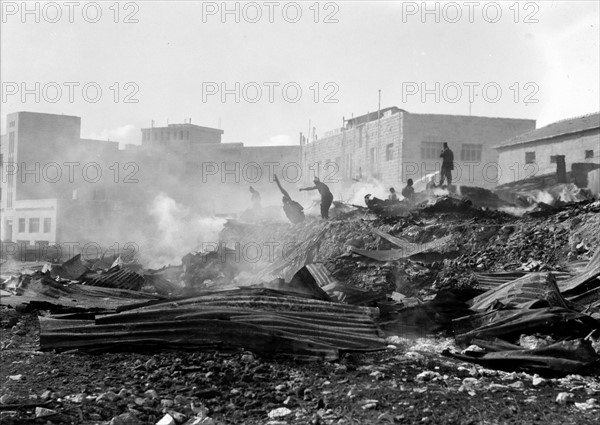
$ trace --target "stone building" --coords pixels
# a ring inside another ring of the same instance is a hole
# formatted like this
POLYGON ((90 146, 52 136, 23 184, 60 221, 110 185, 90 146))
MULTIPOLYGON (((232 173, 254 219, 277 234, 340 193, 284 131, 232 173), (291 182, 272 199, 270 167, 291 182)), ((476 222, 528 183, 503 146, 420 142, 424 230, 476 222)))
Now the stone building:
POLYGON ((302 145, 302 162, 304 183, 308 184, 316 173, 339 194, 353 181, 373 177, 386 186, 403 186, 409 178, 416 180, 441 170, 440 152, 445 141, 454 152, 455 166, 452 179, 458 185, 493 187, 498 183, 498 152, 492 147, 504 140, 535 128, 535 120, 430 114, 414 114, 395 107, 390 107, 377 112, 346 120, 344 127, 326 133, 324 137, 302 145))
POLYGON ((562 120, 508 139, 495 146, 499 156, 498 160, 502 173, 499 180, 499 184, 505 184, 534 177, 555 174, 562 169, 562 179, 567 181, 567 175, 571 173, 571 178, 582 187, 587 187, 587 173, 600 167, 600 113, 594 113, 583 116, 562 120))

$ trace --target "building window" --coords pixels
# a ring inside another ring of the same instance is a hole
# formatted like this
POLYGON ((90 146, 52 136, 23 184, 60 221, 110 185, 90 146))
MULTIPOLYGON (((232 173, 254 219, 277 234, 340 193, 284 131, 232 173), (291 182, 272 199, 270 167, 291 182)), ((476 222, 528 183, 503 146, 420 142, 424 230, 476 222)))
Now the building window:
POLYGON ((30 218, 29 221, 29 233, 38 233, 40 229, 40 219, 38 218, 30 218))
POLYGON ((461 161, 481 161, 482 151, 482 145, 478 144, 462 144, 461 155, 461 161))
POLYGON ((26 230, 26 222, 25 218, 19 218, 18 225, 18 229, 19 233, 24 233, 26 230))
POLYGON ((525 152, 525 163, 529 164, 531 163, 535 163, 535 152, 525 152))
POLYGON ((9 126, 10 127, 15 127, 15 121, 13 120, 14 121, 10 121, 9 126))
POLYGON ((386 161, 389 161, 393 159, 393 144, 388 144, 386 148, 386 161))
POLYGON ((550 163, 555 164, 557 161, 557 156, 555 155, 551 155, 550 158, 550 163))
POLYGON ((593 150, 586 150, 585 153, 585 159, 589 159, 594 157, 594 155, 593 150))
POLYGON ((180 130, 179 135, 179 139, 182 140, 183 140, 184 136, 183 135, 183 130, 180 130))
POLYGON ((436 159, 440 158, 440 154, 443 146, 443 142, 421 142, 421 155, 422 159, 436 159))
POLYGON ((51 231, 51 218, 44 218, 43 229, 44 233, 50 233, 51 231))
POLYGON ((9 135, 9 153, 14 153, 15 142, 14 137, 14 132, 10 132, 9 135))

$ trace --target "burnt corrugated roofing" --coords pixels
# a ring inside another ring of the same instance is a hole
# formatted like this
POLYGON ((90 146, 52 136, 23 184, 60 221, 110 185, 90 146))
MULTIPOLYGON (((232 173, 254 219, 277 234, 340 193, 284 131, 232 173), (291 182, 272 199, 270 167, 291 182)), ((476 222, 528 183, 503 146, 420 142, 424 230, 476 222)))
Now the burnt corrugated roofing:
POLYGON ((555 122, 543 127, 516 136, 498 145, 493 147, 497 149, 502 149, 530 142, 548 139, 560 136, 598 128, 600 128, 600 112, 567 119, 555 122))

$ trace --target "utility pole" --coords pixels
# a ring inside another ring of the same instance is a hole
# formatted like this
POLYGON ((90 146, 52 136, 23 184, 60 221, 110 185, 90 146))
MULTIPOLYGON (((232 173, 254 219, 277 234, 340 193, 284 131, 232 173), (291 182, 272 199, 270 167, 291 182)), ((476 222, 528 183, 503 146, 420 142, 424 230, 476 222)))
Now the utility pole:
POLYGON ((374 159, 374 164, 373 162, 374 168, 378 168, 378 164, 377 157, 379 154, 381 148, 380 143, 380 132, 381 124, 380 120, 381 116, 380 114, 381 110, 381 89, 379 89, 378 92, 378 120, 377 127, 378 125, 377 134, 377 145, 376 149, 374 153, 375 158, 374 159))

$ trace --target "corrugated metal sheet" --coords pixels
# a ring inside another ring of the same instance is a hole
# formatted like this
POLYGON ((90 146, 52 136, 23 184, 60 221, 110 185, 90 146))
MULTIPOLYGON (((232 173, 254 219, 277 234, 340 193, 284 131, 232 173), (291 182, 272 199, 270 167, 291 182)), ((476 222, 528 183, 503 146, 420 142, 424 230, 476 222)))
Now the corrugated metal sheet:
POLYGON ((130 270, 116 266, 102 273, 94 275, 89 275, 85 276, 84 280, 88 285, 122 289, 137 290, 141 289, 144 282, 144 277, 130 270))
MULTIPOLYGON (((475 273, 479 288, 482 289, 488 290, 496 288, 501 285, 508 282, 522 277, 533 272, 519 271, 510 271, 512 272, 489 273, 475 273)), ((556 272, 552 272, 558 283, 572 277, 571 274, 564 272, 556 272)))
POLYGON ((600 285, 600 247, 595 253, 582 273, 571 278, 565 280, 560 283, 559 287, 562 292, 569 293, 579 293, 590 290, 600 285))
POLYGON ((314 263, 306 265, 306 267, 311 274, 314 278, 318 285, 322 288, 330 284, 334 284, 338 282, 328 271, 323 263, 314 263))
POLYGON ((116 314, 97 316, 96 321, 78 321, 41 318, 40 344, 42 349, 63 349, 106 350, 120 348, 133 348, 170 347, 200 349, 220 347, 233 347, 242 348, 265 354, 282 354, 304 359, 337 359, 341 351, 369 351, 383 349, 385 345, 383 334, 373 320, 375 309, 282 295, 272 290, 255 290, 239 289, 141 307, 116 314))
POLYGON ((500 302, 503 304, 514 304, 518 305, 539 300, 546 300, 552 306, 566 307, 565 301, 560 294, 555 279, 551 273, 532 273, 506 283, 494 289, 488 291, 474 298, 472 302, 472 310, 486 310, 494 304, 500 302))
POLYGON ((449 235, 433 241, 419 244, 409 243, 389 235, 383 232, 377 231, 377 229, 373 229, 374 232, 402 248, 398 249, 386 250, 365 250, 352 247, 352 251, 360 255, 379 261, 395 261, 406 258, 420 253, 440 250, 446 244, 450 241, 451 237, 449 235))
POLYGON ((65 274, 60 276, 63 278, 77 280, 81 278, 85 274, 90 270, 85 266, 81 260, 81 254, 78 254, 67 261, 63 263, 61 267, 65 274))

